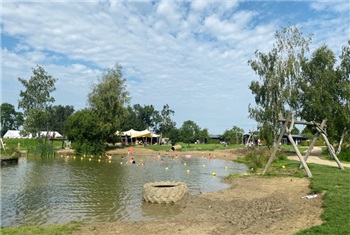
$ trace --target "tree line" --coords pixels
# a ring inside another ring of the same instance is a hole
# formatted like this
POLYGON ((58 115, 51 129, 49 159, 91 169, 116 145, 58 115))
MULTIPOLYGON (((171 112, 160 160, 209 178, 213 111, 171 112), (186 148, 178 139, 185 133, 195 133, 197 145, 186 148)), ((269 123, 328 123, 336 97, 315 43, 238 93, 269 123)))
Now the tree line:
POLYGON ((176 112, 170 108, 168 104, 164 105, 161 111, 156 110, 153 105, 147 105, 141 106, 140 104, 130 105, 131 98, 126 88, 125 84, 126 80, 122 72, 122 66, 117 63, 114 67, 109 69, 101 75, 97 82, 91 86, 91 91, 87 94, 88 107, 81 110, 75 111, 73 106, 53 105, 55 99, 50 94, 56 90, 55 84, 58 79, 51 76, 40 65, 32 69, 33 75, 27 80, 18 77, 19 82, 21 82, 25 89, 20 91, 18 107, 23 109, 23 113, 15 111, 15 106, 4 102, 1 106, 1 125, 2 135, 8 130, 18 129, 23 126, 22 134, 27 135, 38 136, 39 131, 58 131, 66 137, 72 142, 72 146, 77 153, 94 154, 105 151, 106 143, 114 144, 120 140, 120 136, 116 135, 116 133, 131 129, 140 130, 148 129, 169 139, 174 144, 180 141, 189 144, 196 142, 196 141, 207 142, 209 138, 209 134, 206 128, 202 129, 193 121, 189 120, 185 121, 180 128, 176 128, 176 123, 171 118, 176 112))

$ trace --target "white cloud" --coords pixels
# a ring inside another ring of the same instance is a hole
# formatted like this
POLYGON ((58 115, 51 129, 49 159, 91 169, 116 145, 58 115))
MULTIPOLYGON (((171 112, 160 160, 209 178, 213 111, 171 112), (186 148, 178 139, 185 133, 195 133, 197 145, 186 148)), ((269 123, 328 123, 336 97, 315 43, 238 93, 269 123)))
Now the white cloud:
MULTIPOLYGON (((96 81, 104 69, 112 67, 116 63, 120 63, 124 68, 128 89, 132 97, 132 102, 146 105, 153 104, 159 111, 166 102, 175 112, 176 121, 180 126, 184 120, 193 120, 203 128, 208 127, 210 132, 219 133, 236 125, 250 125, 255 122, 248 119, 247 105, 253 102, 253 98, 248 87, 250 81, 257 78, 247 64, 248 59, 253 58, 256 49, 266 52, 271 49, 274 39, 274 34, 284 20, 272 18, 265 22, 255 21, 265 13, 257 9, 241 8, 238 1, 211 2, 207 1, 180 2, 172 1, 150 2, 134 2, 112 1, 108 3, 88 2, 69 3, 65 2, 3 3, 2 25, 4 35, 18 39, 14 47, 2 48, 4 100, 16 102, 21 87, 16 77, 30 78, 33 66, 42 65, 48 73, 59 79, 55 96, 57 103, 74 105, 77 109, 84 108, 90 84, 96 81)), ((346 27, 349 17, 319 16, 300 23, 308 31, 315 31, 319 39, 316 43, 331 43, 333 49, 339 37, 343 40, 346 36, 346 27)))

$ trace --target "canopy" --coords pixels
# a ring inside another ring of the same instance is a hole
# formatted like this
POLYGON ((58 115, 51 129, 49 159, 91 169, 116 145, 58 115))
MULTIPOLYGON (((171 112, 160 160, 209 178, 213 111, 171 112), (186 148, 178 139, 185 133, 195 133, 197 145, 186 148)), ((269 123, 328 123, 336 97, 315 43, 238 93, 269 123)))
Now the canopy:
MULTIPOLYGON (((131 138, 146 137, 150 137, 150 138, 154 137, 158 137, 160 136, 153 133, 148 130, 147 129, 142 131, 138 131, 131 129, 127 131, 125 131, 121 134, 125 136, 130 136, 131 138)), ((117 133, 118 135, 118 132, 117 133)))

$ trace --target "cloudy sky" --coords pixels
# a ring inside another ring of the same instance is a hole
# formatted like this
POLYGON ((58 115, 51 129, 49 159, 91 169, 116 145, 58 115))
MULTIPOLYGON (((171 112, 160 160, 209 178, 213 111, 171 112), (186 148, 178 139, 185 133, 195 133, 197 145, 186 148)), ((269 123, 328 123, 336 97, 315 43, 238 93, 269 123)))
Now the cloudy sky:
POLYGON ((236 125, 247 131, 257 127, 255 121, 248 118, 248 105, 255 102, 248 86, 252 80, 259 79, 248 65, 247 61, 254 58, 254 50, 269 52, 275 40, 274 33, 289 24, 301 26, 304 35, 314 34, 311 51, 325 43, 339 56, 341 48, 350 38, 350 5, 348 1, 172 1, 64 1, 14 1, 2 0, 1 35, 2 52, 1 101, 12 104, 17 108, 20 90, 24 89, 17 78, 29 79, 32 74, 32 68, 39 64, 51 75, 57 78, 56 91, 52 94, 56 100, 55 105, 73 105, 76 111, 87 106, 86 100, 92 84, 97 81, 102 72, 118 63, 122 65, 128 90, 132 98, 131 104, 152 105, 160 111, 165 103, 176 113, 173 118, 179 128, 185 120, 192 120, 202 128, 208 128, 210 134, 220 134, 236 125))

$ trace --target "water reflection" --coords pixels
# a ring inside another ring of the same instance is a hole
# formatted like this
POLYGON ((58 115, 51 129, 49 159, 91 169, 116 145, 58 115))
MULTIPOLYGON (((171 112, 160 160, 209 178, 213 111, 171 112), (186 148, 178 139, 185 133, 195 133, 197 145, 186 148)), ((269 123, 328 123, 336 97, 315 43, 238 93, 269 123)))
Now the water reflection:
POLYGON ((56 224, 65 223, 73 220, 78 221, 125 221, 146 220, 174 215, 180 212, 181 208, 177 206, 169 207, 165 205, 150 205, 142 202, 142 188, 145 183, 159 181, 183 181, 187 183, 190 194, 196 194, 224 189, 228 186, 219 181, 230 173, 243 173, 247 170, 244 165, 222 160, 209 160, 201 157, 183 158, 176 160, 166 157, 162 161, 154 156, 140 158, 136 159, 137 163, 143 163, 144 167, 136 164, 127 164, 127 160, 115 155, 111 162, 104 158, 59 157, 54 159, 43 159, 39 158, 33 159, 21 158, 18 165, 1 168, 1 226, 36 225, 56 224), (212 172, 216 172, 216 177, 212 177, 212 172))

